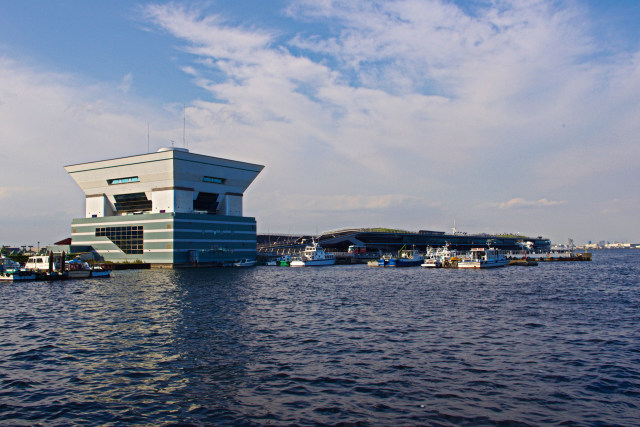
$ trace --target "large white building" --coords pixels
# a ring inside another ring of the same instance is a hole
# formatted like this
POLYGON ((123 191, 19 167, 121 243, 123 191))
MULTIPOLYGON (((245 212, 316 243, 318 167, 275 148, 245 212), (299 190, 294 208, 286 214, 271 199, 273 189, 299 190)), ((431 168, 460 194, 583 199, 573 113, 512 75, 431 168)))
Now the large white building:
POLYGON ((140 260, 157 266, 206 265, 226 264, 244 258, 256 258, 256 223, 254 217, 243 217, 243 193, 264 167, 259 165, 196 154, 181 148, 163 148, 154 153, 66 166, 65 169, 85 193, 86 199, 85 217, 72 220, 72 245, 90 247, 106 260, 119 262, 140 260))

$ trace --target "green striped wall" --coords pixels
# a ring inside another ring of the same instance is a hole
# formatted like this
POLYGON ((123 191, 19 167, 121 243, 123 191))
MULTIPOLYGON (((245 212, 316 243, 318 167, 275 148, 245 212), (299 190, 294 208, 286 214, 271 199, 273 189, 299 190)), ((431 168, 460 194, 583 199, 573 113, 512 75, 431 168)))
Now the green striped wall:
POLYGON ((150 214, 87 218, 77 218, 72 221, 72 245, 91 245, 105 260, 117 262, 133 262, 137 260, 154 264, 162 264, 179 265, 188 264, 190 259, 197 258, 199 264, 218 263, 227 263, 244 258, 256 258, 256 223, 254 218, 246 217, 177 213, 150 214), (144 229, 144 254, 125 254, 106 237, 95 237, 96 227, 115 227, 141 224, 144 229))

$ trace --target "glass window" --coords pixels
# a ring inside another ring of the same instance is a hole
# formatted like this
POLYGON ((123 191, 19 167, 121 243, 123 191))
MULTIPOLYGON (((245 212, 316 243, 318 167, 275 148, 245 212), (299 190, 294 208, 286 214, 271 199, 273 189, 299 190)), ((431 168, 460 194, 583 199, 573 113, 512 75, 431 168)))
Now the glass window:
POLYGON ((224 178, 212 177, 206 176, 204 177, 203 178, 203 182, 206 182, 220 184, 224 184, 225 180, 224 178))
POLYGON ((136 176, 135 177, 131 177, 112 179, 106 181, 110 185, 128 183, 139 182, 139 178, 136 176))
POLYGON ((127 227, 106 227, 96 228, 95 236, 99 236, 106 237, 122 250, 126 254, 143 254, 143 226, 129 226, 127 227))

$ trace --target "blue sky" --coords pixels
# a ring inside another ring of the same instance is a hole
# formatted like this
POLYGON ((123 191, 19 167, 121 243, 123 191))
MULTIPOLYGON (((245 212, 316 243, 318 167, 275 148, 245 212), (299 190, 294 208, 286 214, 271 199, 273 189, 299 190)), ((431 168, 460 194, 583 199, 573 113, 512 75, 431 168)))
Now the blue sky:
POLYGON ((50 242, 69 236, 70 219, 83 215, 83 195, 63 170, 63 165, 147 152, 147 123, 152 151, 182 140, 182 109, 187 106, 187 146, 194 152, 263 164, 267 167, 245 194, 245 214, 257 217, 260 232, 306 233, 353 226, 385 226, 412 229, 448 230, 453 224, 468 232, 513 232, 550 237, 554 242, 613 240, 640 242, 638 183, 640 152, 640 1, 464 1, 418 0, 337 2, 333 0, 165 2, 103 1, 0 1, 0 143, 5 159, 0 178, 0 242, 7 244, 50 242))

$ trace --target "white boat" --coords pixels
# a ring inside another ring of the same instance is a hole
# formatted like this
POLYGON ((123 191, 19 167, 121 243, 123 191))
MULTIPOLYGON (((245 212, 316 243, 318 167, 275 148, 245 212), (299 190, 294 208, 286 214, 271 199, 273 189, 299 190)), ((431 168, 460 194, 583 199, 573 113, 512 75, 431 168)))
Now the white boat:
POLYGON ((234 261, 233 266, 236 267, 251 267, 256 265, 256 260, 244 259, 239 260, 241 261, 235 262, 234 261))
POLYGON ((449 245, 448 245, 435 251, 431 249, 428 251, 424 261, 420 266, 427 268, 434 268, 447 267, 451 266, 452 261, 458 261, 458 251, 450 249, 449 245))
POLYGON ((439 258, 434 254, 434 255, 425 258, 423 264, 422 262, 421 267, 430 268, 438 268, 442 267, 442 264, 439 258))
POLYGON ((87 278, 92 276, 92 271, 88 263, 85 262, 78 258, 65 262, 66 266, 65 270, 67 270, 65 274, 67 278, 87 278))
POLYGON ((335 265, 335 255, 326 253, 320 245, 313 241, 312 245, 306 246, 304 251, 297 257, 290 262, 290 267, 319 266, 335 265))
POLYGON ((469 256, 458 261, 458 268, 469 268, 478 269, 502 267, 508 264, 509 260, 501 253, 497 249, 491 248, 486 249, 484 248, 474 248, 469 252, 469 256))
POLYGON ((51 254, 49 255, 38 255, 29 257, 24 267, 26 270, 30 270, 38 272, 51 271, 56 271, 60 270, 62 256, 58 254, 55 255, 51 254))

